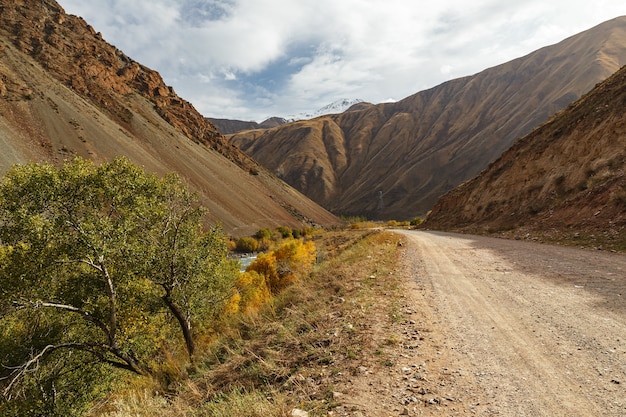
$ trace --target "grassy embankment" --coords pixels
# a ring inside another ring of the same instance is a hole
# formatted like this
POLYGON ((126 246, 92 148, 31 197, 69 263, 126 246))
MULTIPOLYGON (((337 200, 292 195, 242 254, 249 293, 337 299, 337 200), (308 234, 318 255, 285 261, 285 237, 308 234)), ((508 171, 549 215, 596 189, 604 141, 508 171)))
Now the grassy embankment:
POLYGON ((156 393, 148 387, 135 387, 116 399, 111 399, 94 414, 114 417, 129 416, 216 416, 220 417, 273 416, 287 416, 295 408, 307 410, 311 416, 325 415, 337 405, 333 393, 346 377, 357 374, 362 357, 376 357, 381 366, 389 366, 384 343, 374 341, 368 331, 372 328, 371 316, 375 312, 386 320, 393 321, 398 295, 398 277, 394 272, 399 237, 387 232, 360 230, 345 230, 315 236, 318 262, 310 276, 291 285, 256 314, 239 317, 197 362, 193 370, 178 370, 180 376, 172 380, 167 394, 156 393))

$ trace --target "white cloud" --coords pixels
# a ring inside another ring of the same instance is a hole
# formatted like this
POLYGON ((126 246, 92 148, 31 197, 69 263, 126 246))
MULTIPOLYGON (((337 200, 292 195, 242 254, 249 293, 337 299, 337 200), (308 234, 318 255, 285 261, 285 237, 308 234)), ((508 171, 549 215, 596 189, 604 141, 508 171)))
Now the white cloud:
POLYGON ((285 115, 314 110, 341 97, 359 98, 373 102, 384 102, 389 96, 399 99, 454 77, 469 75, 559 41, 611 18, 626 14, 626 5, 616 0, 590 2, 578 0, 507 2, 500 0, 476 0, 470 3, 459 0, 441 0, 427 3, 404 0, 137 0, 131 2, 119 0, 101 0, 94 2, 79 0, 59 0, 68 12, 81 15, 109 41, 137 60, 159 71, 181 96, 190 101, 203 113, 209 116, 259 120, 266 116, 285 115))

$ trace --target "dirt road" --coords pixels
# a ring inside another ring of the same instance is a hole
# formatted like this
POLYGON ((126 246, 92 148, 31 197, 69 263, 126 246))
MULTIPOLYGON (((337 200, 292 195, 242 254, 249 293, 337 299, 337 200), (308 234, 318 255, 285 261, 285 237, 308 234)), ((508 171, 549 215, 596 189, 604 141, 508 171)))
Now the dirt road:
POLYGON ((438 374, 450 376, 439 387, 440 395, 458 399, 455 408, 448 405, 434 409, 404 408, 402 414, 453 415, 467 413, 508 416, 626 416, 626 255, 517 241, 440 233, 411 231, 401 233, 407 238, 402 269, 415 280, 423 300, 430 304, 434 330, 441 333, 437 354, 446 358, 436 363, 438 374))

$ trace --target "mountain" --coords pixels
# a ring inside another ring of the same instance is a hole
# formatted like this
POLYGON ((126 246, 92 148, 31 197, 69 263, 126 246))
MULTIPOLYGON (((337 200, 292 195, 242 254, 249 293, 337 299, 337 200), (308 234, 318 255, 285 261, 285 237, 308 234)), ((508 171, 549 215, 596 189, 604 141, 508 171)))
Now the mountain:
POLYGON ((287 124, 265 131, 242 132, 231 136, 231 141, 270 170, 332 212, 347 215, 365 215, 371 218, 406 219, 425 214, 444 193, 476 175, 510 147, 512 143, 618 70, 626 61, 626 17, 620 17, 525 56, 470 76, 450 81, 397 102, 366 106, 362 109, 287 124))
POLYGON ((306 120, 314 118, 325 115, 342 113, 350 109, 354 106, 360 103, 363 103, 364 101, 360 99, 352 99, 342 98, 319 109, 311 113, 303 113, 296 115, 288 116, 287 118, 289 121, 306 120))
POLYGON ((360 103, 366 104, 363 100, 357 99, 352 100, 348 99, 341 99, 323 107, 312 113, 304 113, 297 115, 288 116, 288 118, 276 117, 272 117, 260 123, 252 121, 245 121, 228 119, 208 118, 208 120, 216 126, 221 134, 228 135, 244 131, 263 129, 268 129, 282 125, 286 123, 298 120, 306 120, 324 115, 330 114, 341 113, 348 110, 358 109, 360 103))
POLYGON ((626 102, 626 66, 611 77, 516 143, 478 176, 449 192, 439 200, 425 222, 425 227, 476 232, 503 232, 510 236, 571 240, 606 245, 626 250, 626 120, 624 113, 626 102))
POLYGON ((181 175, 199 195, 203 204, 209 208, 211 221, 221 223, 226 231, 235 235, 250 234, 263 227, 287 226, 298 227, 308 224, 332 225, 339 223, 337 218, 275 177, 230 143, 189 103, 176 95, 173 89, 165 85, 159 74, 135 61, 102 39, 101 35, 79 17, 68 15, 54 0, 0 0, 0 138, 2 149, 0 156, 0 172, 6 171, 12 164, 33 161, 49 161, 57 163, 77 155, 100 162, 123 154, 149 171, 162 174, 173 171, 181 175))
POLYGON ((252 121, 244 121, 228 119, 211 118, 207 118, 209 122, 216 126, 219 132, 225 135, 231 134, 246 130, 263 129, 267 129, 279 126, 288 122, 286 119, 278 117, 272 117, 260 123, 252 121))

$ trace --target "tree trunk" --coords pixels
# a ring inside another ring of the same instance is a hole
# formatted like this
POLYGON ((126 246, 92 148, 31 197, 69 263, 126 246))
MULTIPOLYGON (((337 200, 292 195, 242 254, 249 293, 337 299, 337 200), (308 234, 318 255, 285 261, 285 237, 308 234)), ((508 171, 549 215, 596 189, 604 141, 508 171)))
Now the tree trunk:
POLYGON ((195 345, 191 331, 191 324, 189 320, 180 309, 172 300, 170 291, 166 289, 166 294, 162 298, 167 306, 170 310, 179 323, 185 340, 187 351, 191 361, 193 361, 193 357, 195 349, 195 345))

